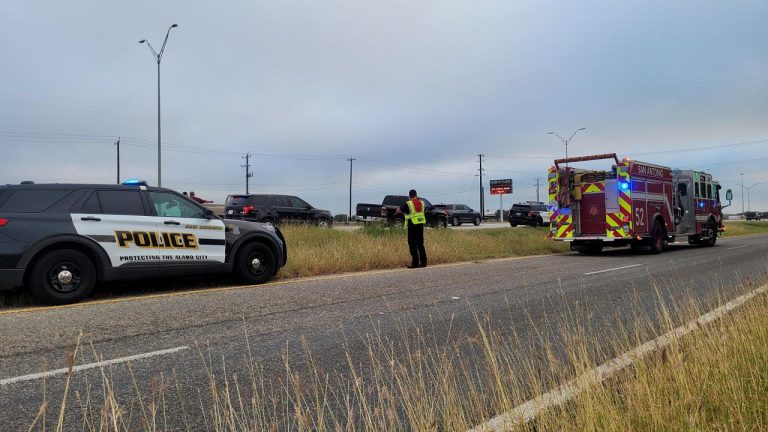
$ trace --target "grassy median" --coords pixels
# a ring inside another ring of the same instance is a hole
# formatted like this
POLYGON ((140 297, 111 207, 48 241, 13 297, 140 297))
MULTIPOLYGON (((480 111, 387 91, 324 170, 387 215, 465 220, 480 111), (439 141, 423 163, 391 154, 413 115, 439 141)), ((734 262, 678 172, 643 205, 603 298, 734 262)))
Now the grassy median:
MULTIPOLYGON (((281 228, 285 236, 289 253, 288 265, 279 273, 279 277, 285 278, 403 267, 410 264, 406 230, 375 226, 348 231, 332 229, 320 229, 310 226, 286 226, 281 228)), ((546 228, 532 228, 528 227, 469 230, 443 229, 426 229, 425 242, 429 263, 434 264, 564 252, 569 248, 566 244, 545 239, 548 233, 546 228)))
POLYGON ((728 237, 746 235, 765 233, 768 232, 768 221, 728 221, 724 223, 725 229, 724 236, 728 237))

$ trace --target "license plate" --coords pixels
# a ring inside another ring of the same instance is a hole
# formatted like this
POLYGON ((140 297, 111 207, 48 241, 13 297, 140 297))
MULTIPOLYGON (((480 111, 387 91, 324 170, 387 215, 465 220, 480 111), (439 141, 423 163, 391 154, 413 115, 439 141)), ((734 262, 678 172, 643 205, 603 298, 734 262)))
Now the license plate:
POLYGON ((227 214, 231 215, 234 214, 234 210, 231 209, 227 211, 227 214))

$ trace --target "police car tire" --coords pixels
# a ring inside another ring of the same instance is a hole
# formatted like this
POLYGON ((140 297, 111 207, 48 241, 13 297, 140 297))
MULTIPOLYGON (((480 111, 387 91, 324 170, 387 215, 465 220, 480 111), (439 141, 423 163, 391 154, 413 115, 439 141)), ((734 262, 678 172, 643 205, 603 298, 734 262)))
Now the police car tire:
POLYGON ((275 273, 275 268, 276 264, 273 252, 267 245, 259 242, 253 242, 243 246, 238 253, 235 269, 237 276, 244 281, 248 283, 259 284, 268 281, 275 273), (262 262, 262 266, 258 269, 253 269, 252 262, 256 257, 262 262))
POLYGON ((30 269, 30 273, 28 281, 30 291, 34 297, 43 302, 51 304, 63 304, 76 302, 90 295, 95 285, 97 275, 93 262, 84 254, 76 250, 68 249, 60 249, 47 252, 37 260, 30 269), (69 271, 77 282, 72 286, 72 284, 62 285, 54 279, 54 273, 59 269, 69 271))

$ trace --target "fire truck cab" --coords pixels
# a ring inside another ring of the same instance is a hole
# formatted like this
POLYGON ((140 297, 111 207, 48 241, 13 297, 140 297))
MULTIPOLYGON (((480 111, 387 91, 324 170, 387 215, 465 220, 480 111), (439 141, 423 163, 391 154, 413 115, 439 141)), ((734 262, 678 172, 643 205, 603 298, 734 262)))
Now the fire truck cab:
MULTIPOLYGON (((720 186, 709 173, 690 170, 673 170, 667 167, 626 159, 620 161, 615 153, 554 160, 548 174, 550 221, 551 236, 554 240, 570 242, 572 250, 589 254, 599 253, 605 247, 631 246, 635 248, 646 248, 655 253, 660 253, 669 242, 673 242, 677 236, 686 236, 690 244, 714 247, 718 234, 723 231, 720 186), (609 170, 573 168, 570 163, 605 160, 611 158, 614 162, 609 170)), ((733 194, 728 190, 726 199, 731 200, 733 194)))

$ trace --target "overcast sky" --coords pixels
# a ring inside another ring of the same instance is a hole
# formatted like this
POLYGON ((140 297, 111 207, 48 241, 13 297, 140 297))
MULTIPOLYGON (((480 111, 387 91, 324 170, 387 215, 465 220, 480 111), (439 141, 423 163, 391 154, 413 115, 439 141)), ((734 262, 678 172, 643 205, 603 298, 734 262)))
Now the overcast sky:
MULTIPOLYGON (((450 1, 132 1, 128 2, 3 0, 0 15, 0 183, 16 183, 22 180, 107 183, 115 181, 115 140, 121 136, 122 175, 156 182, 157 68, 147 47, 136 42, 146 37, 158 50, 169 26, 175 22, 162 63, 163 185, 222 202, 227 194, 244 192, 243 154, 254 153, 251 192, 292 193, 335 213, 347 213, 349 157, 355 156, 353 202, 380 202, 385 193, 405 193, 412 187, 434 202, 460 202, 478 208, 477 153, 487 154, 485 178, 513 178, 516 191, 504 203, 536 199, 536 177, 544 178, 553 158, 564 156, 564 145, 549 130, 564 136, 583 126, 569 146, 569 155, 611 152, 677 168, 707 169, 735 192, 734 210, 741 211, 741 172, 746 186, 763 182, 751 190, 751 208, 768 211, 768 11, 767 1, 450 1)), ((486 197, 487 208, 498 209, 498 197, 486 197)))

